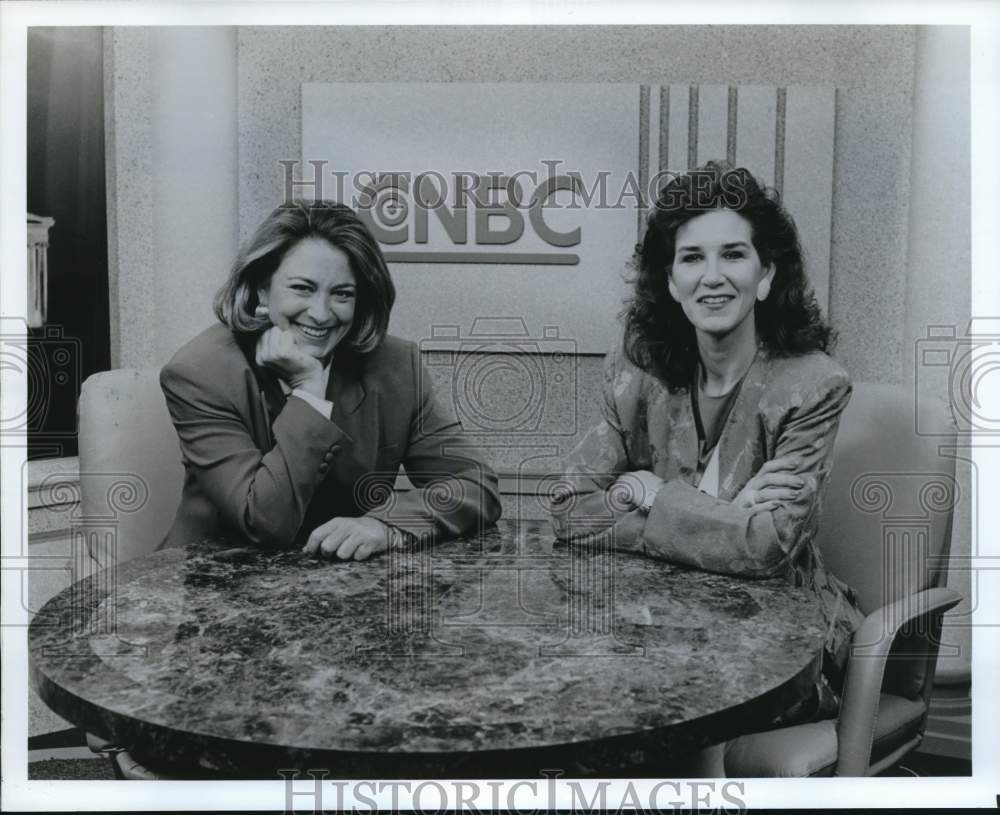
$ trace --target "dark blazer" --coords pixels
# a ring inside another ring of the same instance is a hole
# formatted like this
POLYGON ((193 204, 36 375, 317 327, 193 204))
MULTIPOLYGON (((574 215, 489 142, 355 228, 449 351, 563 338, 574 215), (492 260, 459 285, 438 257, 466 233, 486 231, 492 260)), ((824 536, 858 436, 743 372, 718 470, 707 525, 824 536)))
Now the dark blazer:
POLYGON ((370 354, 336 349, 325 397, 334 404, 328 419, 301 398, 285 395, 275 374, 255 364, 255 337, 238 338, 224 325, 214 325, 184 346, 161 371, 160 380, 179 440, 186 473, 181 503, 164 546, 215 536, 234 535, 264 546, 301 545, 316 526, 336 516, 372 516, 417 536, 455 537, 493 524, 501 514, 497 478, 476 448, 463 438, 460 423, 434 399, 428 371, 422 366, 416 345, 390 336, 370 354), (415 489, 397 493, 392 489, 401 464, 415 489))
POLYGON ((851 384, 846 372, 823 352, 791 357, 771 357, 762 348, 745 377, 719 441, 719 486, 717 498, 698 490, 698 438, 689 390, 671 394, 662 382, 631 364, 620 350, 606 359, 601 420, 569 455, 563 467, 570 496, 552 507, 557 536, 567 539, 592 532, 613 530, 616 548, 640 552, 704 570, 749 577, 787 576, 798 584, 811 586, 820 597, 829 626, 826 646, 838 665, 842 665, 852 633, 863 618, 851 590, 825 569, 815 540, 821 511, 822 488, 827 480, 839 419, 850 398, 851 384), (766 461, 790 455, 799 463, 794 472, 808 484, 796 500, 783 502, 775 510, 753 515, 730 502, 766 461), (621 473, 649 469, 665 481, 647 514, 623 502, 607 489, 621 473))

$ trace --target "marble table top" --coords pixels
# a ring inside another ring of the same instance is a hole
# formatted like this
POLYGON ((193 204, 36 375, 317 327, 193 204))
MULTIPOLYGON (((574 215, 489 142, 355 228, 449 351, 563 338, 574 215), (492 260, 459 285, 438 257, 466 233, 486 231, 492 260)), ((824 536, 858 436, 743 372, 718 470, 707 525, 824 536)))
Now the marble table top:
POLYGON ((297 551, 260 551, 233 541, 209 541, 157 552, 83 580, 51 600, 34 618, 29 633, 33 681, 43 699, 63 717, 154 762, 182 768, 180 778, 203 772, 273 779, 276 768, 325 768, 334 777, 512 777, 538 767, 562 767, 570 774, 636 774, 632 768, 758 729, 806 692, 818 673, 824 634, 820 607, 811 593, 780 580, 750 581, 689 570, 647 558, 557 543, 546 524, 502 523, 482 536, 357 563, 315 561, 297 551))

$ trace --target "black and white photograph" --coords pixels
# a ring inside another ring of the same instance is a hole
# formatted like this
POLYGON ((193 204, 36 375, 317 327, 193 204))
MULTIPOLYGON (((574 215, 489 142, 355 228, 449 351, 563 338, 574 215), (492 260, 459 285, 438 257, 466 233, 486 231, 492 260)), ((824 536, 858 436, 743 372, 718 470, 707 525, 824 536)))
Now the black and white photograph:
POLYGON ((1000 793, 993 678, 998 667, 994 503, 1000 470, 1000 288, 993 268, 1000 99, 997 10, 976 3, 895 8, 738 11, 733 7, 579 4, 405 8, 400 4, 11 2, 2 7, 0 454, 3 489, 3 777, 6 807, 27 811, 149 808, 269 811, 707 809, 994 806, 1000 793))

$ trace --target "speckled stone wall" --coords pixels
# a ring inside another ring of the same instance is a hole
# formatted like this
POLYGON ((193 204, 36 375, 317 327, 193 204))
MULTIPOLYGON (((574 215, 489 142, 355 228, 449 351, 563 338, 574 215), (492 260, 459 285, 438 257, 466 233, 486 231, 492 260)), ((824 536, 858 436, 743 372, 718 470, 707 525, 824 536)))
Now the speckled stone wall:
POLYGON ((300 158, 300 83, 344 81, 700 82, 834 85, 837 89, 836 135, 830 313, 841 337, 837 356, 859 381, 901 382, 906 291, 907 223, 916 34, 912 27, 689 26, 681 27, 298 28, 252 27, 239 30, 240 234, 244 237, 275 204, 284 190, 280 160, 300 158))
POLYGON ((148 294, 154 290, 153 168, 152 103, 149 30, 145 28, 115 28, 105 39, 106 56, 112 70, 105 70, 108 125, 106 135, 108 185, 107 194, 109 237, 109 278, 111 322, 111 360, 114 367, 145 367, 155 360, 155 332, 148 329, 156 324, 157 301, 148 294))
POLYGON ((223 281, 237 249, 236 198, 236 31, 232 28, 117 27, 108 31, 106 42, 107 143, 112 367, 141 368, 164 364, 181 345, 212 322, 211 296, 223 281))

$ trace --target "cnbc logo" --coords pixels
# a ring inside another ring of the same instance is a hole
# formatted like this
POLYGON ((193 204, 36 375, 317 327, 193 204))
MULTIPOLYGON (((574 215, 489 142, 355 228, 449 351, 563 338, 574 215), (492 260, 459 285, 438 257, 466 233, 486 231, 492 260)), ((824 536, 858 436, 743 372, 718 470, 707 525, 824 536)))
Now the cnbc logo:
POLYGON ((547 174, 540 178, 533 171, 472 173, 400 172, 346 174, 323 172, 325 161, 309 161, 314 168, 313 181, 290 181, 290 167, 286 167, 286 199, 293 197, 295 187, 307 187, 315 198, 329 197, 350 204, 381 245, 387 262, 466 264, 578 265, 580 256, 571 250, 580 244, 582 235, 580 194, 584 187, 578 174, 547 174))

